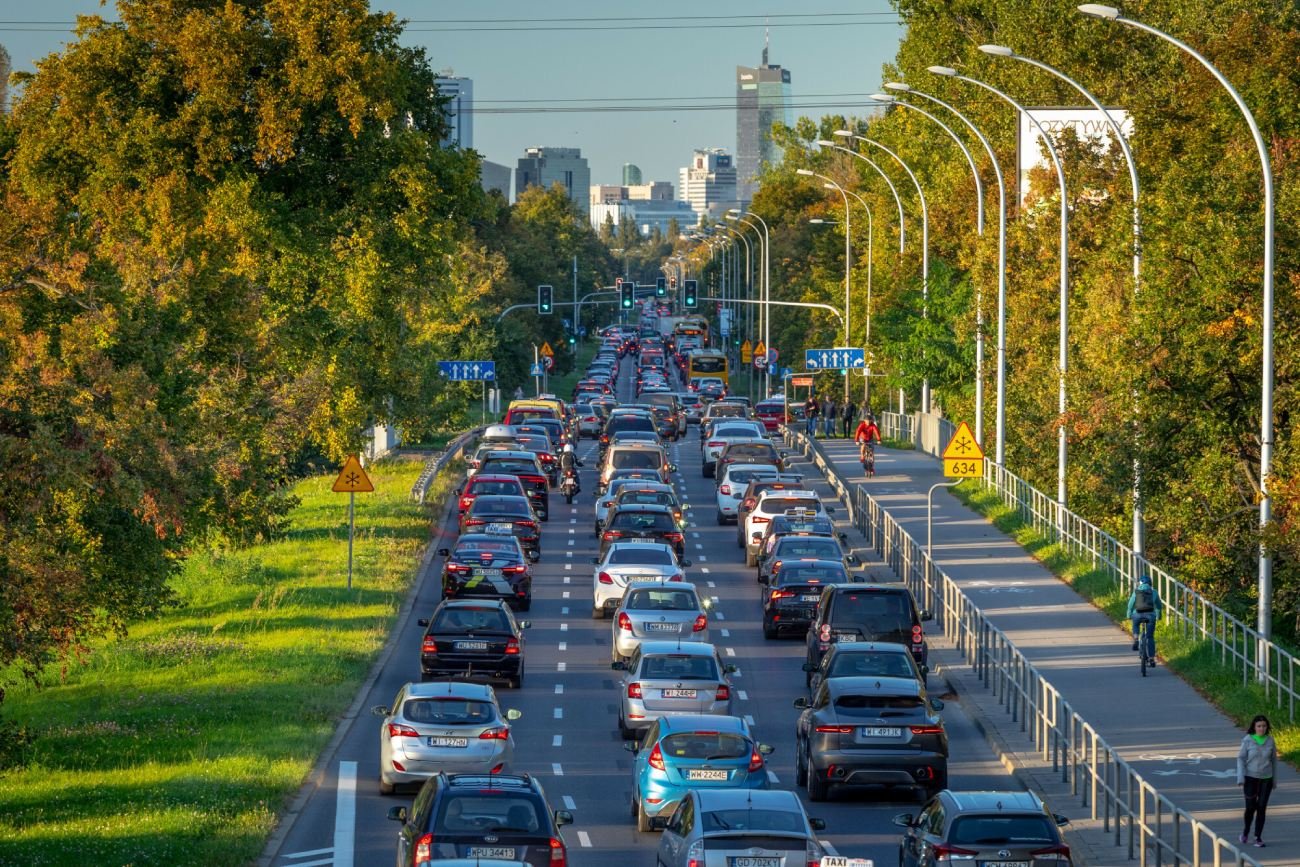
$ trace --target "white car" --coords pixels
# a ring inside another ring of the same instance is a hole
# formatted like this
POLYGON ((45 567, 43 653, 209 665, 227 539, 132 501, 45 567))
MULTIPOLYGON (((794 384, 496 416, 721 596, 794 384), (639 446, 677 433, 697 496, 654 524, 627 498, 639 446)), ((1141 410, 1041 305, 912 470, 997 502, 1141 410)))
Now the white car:
POLYGON ((756 478, 775 478, 779 475, 771 464, 729 464, 719 478, 716 490, 717 524, 722 525, 736 522, 738 506, 750 481, 756 478))
POLYGON ((701 454, 703 477, 708 478, 714 477, 717 460, 725 447, 730 441, 760 438, 766 439, 768 435, 761 422, 741 419, 727 419, 729 420, 716 422, 706 438, 701 441, 701 454))
POLYGON ((819 495, 812 491, 796 490, 770 490, 761 493, 754 507, 746 517, 743 537, 745 541, 746 566, 756 566, 757 556, 766 525, 776 515, 783 514, 792 509, 806 510, 812 514, 824 516, 829 512, 823 505, 819 495))
POLYGON ((672 546, 661 542, 647 541, 613 542, 602 557, 593 558, 594 569, 592 580, 592 617, 598 619, 606 617, 618 607, 629 586, 684 581, 684 568, 692 564, 689 560, 679 561, 672 546))
POLYGON ((683 582, 665 582, 629 588, 618 606, 611 629, 611 654, 613 662, 626 662, 643 641, 665 640, 700 643, 709 643, 709 620, 706 601, 700 596, 694 584, 683 582))

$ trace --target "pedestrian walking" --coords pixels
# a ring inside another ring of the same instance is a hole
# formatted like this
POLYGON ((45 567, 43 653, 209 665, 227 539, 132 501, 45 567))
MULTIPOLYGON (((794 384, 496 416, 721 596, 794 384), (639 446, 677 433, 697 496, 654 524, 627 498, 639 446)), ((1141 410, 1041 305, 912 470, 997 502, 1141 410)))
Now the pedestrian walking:
POLYGON ((817 417, 820 409, 818 401, 815 394, 810 393, 809 397, 805 403, 805 419, 806 423, 805 428, 806 435, 810 438, 815 438, 816 434, 817 417))
POLYGON ((850 397, 845 402, 841 410, 841 437, 848 438, 857 413, 857 407, 850 397))
POLYGON ((1253 820, 1254 828, 1253 846, 1261 848, 1265 846, 1262 837, 1268 801, 1274 786, 1278 757, 1277 747, 1271 733, 1271 725, 1266 715, 1260 714, 1253 718, 1240 747, 1237 759, 1237 784, 1242 787, 1245 800, 1243 829, 1239 837, 1239 843, 1246 844, 1253 820))
POLYGON ((514 399, 519 400, 524 398, 524 392, 521 385, 516 387, 514 394, 514 399))
POLYGON ((823 430, 824 434, 828 439, 834 437, 835 425, 838 417, 836 401, 833 396, 828 396, 824 402, 822 407, 823 421, 823 430))

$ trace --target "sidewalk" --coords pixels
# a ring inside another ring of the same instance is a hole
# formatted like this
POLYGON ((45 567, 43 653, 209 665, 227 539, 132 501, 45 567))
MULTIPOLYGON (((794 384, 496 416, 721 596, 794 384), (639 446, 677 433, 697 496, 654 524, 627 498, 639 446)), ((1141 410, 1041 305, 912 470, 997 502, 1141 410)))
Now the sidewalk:
MULTIPOLYGON (((1235 781, 1236 754, 1244 732, 1181 680, 1161 666, 1143 680, 1126 633, 982 517, 941 490, 934 497, 934 559, 1122 757, 1173 802, 1233 841, 1241 831, 1243 800, 1235 781)), ((1109 846, 1099 823, 1092 823, 1029 742, 954 651, 939 650, 942 673, 970 711, 980 711, 982 729, 1027 782, 1050 797, 1057 810, 1075 819, 1075 832, 1085 832, 1088 864, 1097 865, 1124 863, 1128 850, 1109 846)), ((818 446, 845 482, 865 484, 870 492, 913 537, 923 542, 926 534, 926 494, 931 485, 944 481, 938 460, 917 452, 877 449, 876 478, 865 480, 854 443, 844 440, 818 440, 818 446)), ((1269 806, 1264 848, 1244 850, 1263 865, 1300 865, 1300 788, 1295 770, 1282 765, 1269 806)))

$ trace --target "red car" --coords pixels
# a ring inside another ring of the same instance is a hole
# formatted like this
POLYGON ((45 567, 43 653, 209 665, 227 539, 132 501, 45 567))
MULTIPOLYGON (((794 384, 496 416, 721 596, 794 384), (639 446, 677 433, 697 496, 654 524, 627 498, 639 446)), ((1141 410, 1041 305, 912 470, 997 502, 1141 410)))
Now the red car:
POLYGON ((755 407, 754 412, 756 419, 762 421, 766 430, 770 433, 775 432, 779 426, 785 422, 785 401, 767 400, 759 402, 755 407))
POLYGON ((516 475, 496 474, 477 474, 467 479, 458 498, 458 516, 460 533, 465 531, 465 516, 479 494, 499 495, 527 496, 521 480, 516 475))

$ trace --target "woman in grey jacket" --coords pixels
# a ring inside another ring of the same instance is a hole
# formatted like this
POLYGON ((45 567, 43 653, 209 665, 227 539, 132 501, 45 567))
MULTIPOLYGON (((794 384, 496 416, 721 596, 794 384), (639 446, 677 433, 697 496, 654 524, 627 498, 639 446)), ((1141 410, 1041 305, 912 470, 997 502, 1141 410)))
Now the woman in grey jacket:
POLYGON ((1261 714, 1254 717, 1242 742, 1237 759, 1237 784, 1242 786, 1245 799, 1244 827, 1238 842, 1246 843, 1253 818, 1254 824, 1254 846, 1263 848, 1262 831, 1265 821, 1267 804, 1274 785, 1278 756, 1276 745, 1271 735, 1271 726, 1267 717, 1261 714))

